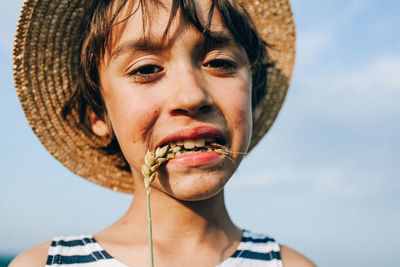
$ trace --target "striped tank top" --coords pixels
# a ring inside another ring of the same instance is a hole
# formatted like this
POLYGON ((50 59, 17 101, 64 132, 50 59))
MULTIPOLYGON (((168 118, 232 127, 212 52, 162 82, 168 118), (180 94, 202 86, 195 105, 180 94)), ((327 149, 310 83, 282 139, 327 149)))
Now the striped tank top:
MULTIPOLYGON (((46 266, 65 266, 72 267, 76 266, 87 267, 128 267, 127 265, 120 262, 105 251, 95 239, 92 235, 80 235, 82 236, 59 237, 52 240, 51 245, 48 252, 48 256, 46 266)), ((255 234, 247 230, 243 230, 243 236, 239 245, 233 255, 217 266, 218 267, 282 267, 279 244, 273 239, 263 234, 255 234)))

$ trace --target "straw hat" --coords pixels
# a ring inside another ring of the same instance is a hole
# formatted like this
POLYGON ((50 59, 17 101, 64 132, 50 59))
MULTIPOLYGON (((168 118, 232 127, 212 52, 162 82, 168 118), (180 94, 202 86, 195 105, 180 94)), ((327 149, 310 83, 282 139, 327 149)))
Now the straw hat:
MULTIPOLYGON (((18 24, 13 53, 15 84, 20 101, 28 121, 34 132, 49 152, 71 171, 90 181, 117 191, 131 193, 133 189, 133 181, 129 173, 116 167, 115 162, 121 159, 108 155, 96 148, 104 142, 93 134, 89 129, 83 131, 78 125, 78 115, 75 111, 65 121, 62 117, 61 109, 71 93, 77 73, 80 58, 80 36, 79 27, 85 7, 94 0, 26 0, 23 6, 18 24)), ((294 63, 295 51, 295 28, 289 0, 239 0, 256 23, 259 33, 266 42, 273 45, 273 49, 267 48, 269 59, 275 66, 268 69, 267 94, 259 103, 253 113, 254 120, 251 148, 255 146, 270 128, 278 113, 284 100, 291 76, 294 63)))

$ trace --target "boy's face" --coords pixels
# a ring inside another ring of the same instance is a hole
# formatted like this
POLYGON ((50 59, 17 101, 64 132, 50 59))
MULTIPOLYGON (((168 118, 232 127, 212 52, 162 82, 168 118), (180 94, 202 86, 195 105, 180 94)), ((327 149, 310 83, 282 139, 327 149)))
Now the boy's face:
MULTIPOLYGON (((147 150, 154 151, 156 147, 178 140, 217 138, 232 153, 230 157, 219 154, 213 151, 182 155, 168 162, 160 170, 157 178, 153 183, 153 194, 162 192, 180 200, 198 200, 210 198, 220 192, 239 164, 243 156, 234 152, 246 152, 250 141, 252 125, 251 116, 251 91, 252 85, 250 67, 245 51, 234 42, 231 35, 222 24, 218 12, 213 15, 211 30, 222 35, 215 39, 205 43, 203 36, 190 25, 186 24, 178 13, 172 24, 164 43, 160 43, 169 19, 170 2, 165 0, 166 8, 154 8, 151 12, 151 26, 146 24, 146 42, 143 42, 143 31, 141 8, 125 23, 115 27, 111 52, 105 56, 99 68, 103 96, 110 121, 123 153, 131 168, 136 190, 143 190, 141 168, 147 150)), ((207 20, 209 1, 197 1, 197 12, 207 20)))

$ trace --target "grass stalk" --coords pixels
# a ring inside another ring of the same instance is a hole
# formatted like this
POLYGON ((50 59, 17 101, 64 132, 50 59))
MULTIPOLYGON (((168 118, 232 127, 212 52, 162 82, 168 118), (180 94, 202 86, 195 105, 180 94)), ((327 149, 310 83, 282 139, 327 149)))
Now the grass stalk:
POLYGON ((151 215, 150 196, 151 190, 150 186, 146 188, 147 202, 148 223, 148 228, 149 246, 150 264, 151 267, 154 267, 154 258, 153 249, 152 230, 152 220, 151 215))

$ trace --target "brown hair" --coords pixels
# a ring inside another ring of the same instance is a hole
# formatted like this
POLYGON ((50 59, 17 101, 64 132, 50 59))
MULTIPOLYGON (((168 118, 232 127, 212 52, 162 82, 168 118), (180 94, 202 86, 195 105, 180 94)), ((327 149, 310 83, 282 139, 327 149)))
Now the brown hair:
MULTIPOLYGON (((125 21, 138 10, 133 11, 131 15, 121 21, 117 21, 122 10, 129 0, 99 0, 93 2, 92 6, 86 10, 81 29, 81 49, 80 70, 73 93, 62 109, 62 114, 65 119, 71 113, 72 109, 76 109, 79 115, 81 127, 91 128, 88 119, 88 114, 92 111, 101 119, 107 123, 111 131, 106 112, 106 108, 101 93, 101 86, 98 71, 99 64, 110 47, 112 30, 115 25, 125 21)), ((202 22, 196 13, 195 0, 173 0, 168 23, 164 33, 164 38, 179 9, 185 21, 193 26, 206 37, 212 34, 210 27, 215 8, 219 11, 222 21, 233 36, 234 40, 245 50, 252 69, 252 109, 256 106, 261 98, 266 94, 267 69, 268 65, 264 64, 266 55, 265 43, 258 34, 254 24, 247 13, 239 4, 235 4, 228 0, 212 0, 207 22, 202 22)), ((116 137, 111 134, 109 144, 101 149, 108 154, 118 154, 124 159, 116 137)), ((138 0, 138 8, 141 8, 143 22, 150 15, 148 7, 155 4, 164 5, 158 0, 138 0)), ((126 161, 122 166, 117 166, 122 169, 129 170, 129 166, 126 161)))

